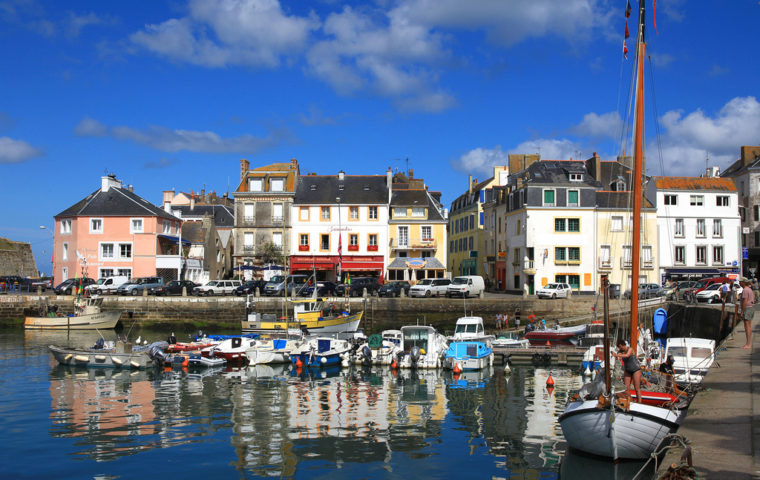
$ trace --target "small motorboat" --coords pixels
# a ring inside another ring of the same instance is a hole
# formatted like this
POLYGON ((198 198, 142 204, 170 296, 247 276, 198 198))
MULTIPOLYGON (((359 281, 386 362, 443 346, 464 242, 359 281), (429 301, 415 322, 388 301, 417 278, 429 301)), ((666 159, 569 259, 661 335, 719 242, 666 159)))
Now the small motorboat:
POLYGON ((484 324, 482 317, 474 316, 465 316, 457 319, 455 327, 455 334, 449 337, 449 341, 478 341, 485 342, 490 345, 495 338, 495 335, 486 335, 484 324))
POLYGON ((399 368, 417 368, 421 369, 430 368, 440 368, 445 352, 448 347, 447 337, 437 332, 433 326, 414 325, 416 326, 403 326, 401 330, 403 338, 403 350, 397 355, 399 368))
POLYGON ((335 365, 339 365, 344 361, 344 357, 347 361, 353 344, 345 340, 327 337, 316 337, 308 340, 302 345, 290 354, 291 363, 297 367, 325 367, 335 365))
POLYGON ((545 345, 548 341, 550 345, 563 345, 572 344, 577 342, 577 337, 585 333, 586 329, 585 325, 570 327, 562 327, 556 326, 552 328, 542 328, 527 332, 524 337, 533 345, 545 345))
POLYGON ((492 343, 492 347, 507 348, 528 348, 530 344, 529 340, 523 338, 521 339, 513 334, 508 335, 502 335, 495 339, 492 343))
POLYGON ((303 345, 304 340, 302 335, 290 335, 280 338, 260 338, 249 348, 245 352, 249 365, 289 363, 291 354, 303 345))
POLYGON ((256 338, 237 336, 224 339, 217 344, 205 348, 201 350, 201 355, 208 358, 221 357, 225 359, 228 364, 239 364, 247 361, 246 351, 256 344, 256 338))
POLYGON ((402 352, 401 341, 401 331, 397 330, 387 330, 379 334, 374 334, 369 337, 365 343, 360 344, 355 352, 352 351, 352 359, 353 363, 367 366, 374 365, 391 365, 396 358, 398 353, 402 352))
POLYGON ((714 361, 715 341, 710 339, 677 337, 668 339, 665 354, 665 358, 672 355, 674 359, 673 369, 675 382, 681 385, 700 384, 714 361))
POLYGON ((163 362, 165 357, 163 353, 167 346, 167 342, 155 342, 146 346, 129 348, 127 344, 120 342, 107 342, 100 339, 92 349, 73 349, 52 345, 48 347, 52 355, 59 364, 86 367, 123 368, 128 369, 143 369, 163 362))
POLYGON ((80 297, 74 300, 74 313, 70 315, 64 315, 60 313, 55 305, 46 307, 40 312, 41 316, 30 316, 25 318, 24 325, 26 329, 78 330, 112 329, 116 327, 121 315, 122 311, 102 311, 103 298, 98 296, 80 297))
POLYGON ((494 357, 492 349, 484 342, 478 341, 457 341, 449 344, 444 356, 443 367, 456 371, 477 370, 492 366, 494 357))

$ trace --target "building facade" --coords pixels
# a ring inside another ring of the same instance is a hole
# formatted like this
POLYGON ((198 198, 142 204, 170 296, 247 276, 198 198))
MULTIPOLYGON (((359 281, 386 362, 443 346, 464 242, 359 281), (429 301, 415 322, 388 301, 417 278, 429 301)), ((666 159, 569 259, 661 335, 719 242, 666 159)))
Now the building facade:
POLYGON ((740 158, 723 172, 720 176, 733 179, 738 191, 739 212, 742 223, 742 240, 743 276, 760 278, 760 146, 742 146, 740 150, 740 158))

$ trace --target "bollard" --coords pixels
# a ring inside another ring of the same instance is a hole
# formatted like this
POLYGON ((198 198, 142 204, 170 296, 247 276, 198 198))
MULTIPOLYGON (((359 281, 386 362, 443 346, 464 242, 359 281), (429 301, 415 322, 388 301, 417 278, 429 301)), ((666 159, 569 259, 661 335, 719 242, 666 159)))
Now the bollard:
POLYGON ((362 294, 363 298, 367 298, 367 288, 365 287, 364 286, 362 294))
POLYGON ((142 291, 142 296, 147 297, 148 293, 147 288, 143 288, 142 291))
POLYGON ((256 287, 255 290, 254 296, 257 298, 261 297, 260 296, 260 292, 259 287, 256 287))
POLYGON ((184 286, 182 288, 182 296, 185 297, 187 296, 187 288, 188 287, 184 286))
POLYGON ((404 288, 402 287, 400 290, 400 294, 398 295, 402 298, 405 298, 406 296, 406 292, 404 288))

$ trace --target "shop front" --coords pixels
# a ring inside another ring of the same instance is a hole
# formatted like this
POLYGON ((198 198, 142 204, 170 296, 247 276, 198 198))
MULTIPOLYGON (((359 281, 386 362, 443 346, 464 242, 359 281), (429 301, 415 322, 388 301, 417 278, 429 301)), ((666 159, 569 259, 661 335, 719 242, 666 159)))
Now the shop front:
POLYGON ((304 256, 290 256, 290 269, 291 273, 300 273, 309 274, 316 272, 317 280, 331 281, 336 282, 339 276, 342 281, 347 273, 352 277, 361 277, 365 276, 374 277, 381 279, 384 277, 384 261, 383 256, 342 256, 342 262, 340 257, 335 255, 326 255, 304 256))
POLYGON ((395 280, 408 281, 413 284, 420 280, 427 278, 446 278, 446 273, 445 266, 437 259, 433 257, 416 258, 410 257, 397 257, 388 266, 388 280, 391 281, 395 280))

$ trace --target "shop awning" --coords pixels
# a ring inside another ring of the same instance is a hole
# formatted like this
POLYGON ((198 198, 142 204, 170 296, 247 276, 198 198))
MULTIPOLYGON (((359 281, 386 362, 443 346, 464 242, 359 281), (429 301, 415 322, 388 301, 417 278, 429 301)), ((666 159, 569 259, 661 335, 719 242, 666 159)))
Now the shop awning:
POLYGON ((680 268, 677 267, 673 268, 666 268, 665 270, 666 274, 703 274, 707 275, 712 274, 716 274, 720 273, 718 269, 714 268, 700 268, 688 267, 680 268))
MULTIPOLYGON (((169 235, 161 234, 159 234, 158 237, 163 238, 169 241, 170 244, 178 244, 180 239, 178 237, 169 235)), ((192 242, 184 239, 182 241, 182 245, 191 245, 192 242)))

